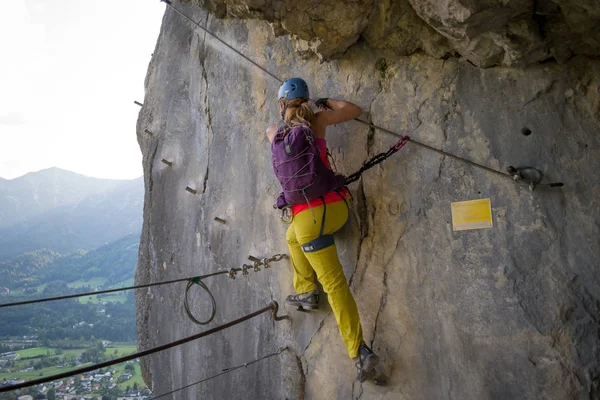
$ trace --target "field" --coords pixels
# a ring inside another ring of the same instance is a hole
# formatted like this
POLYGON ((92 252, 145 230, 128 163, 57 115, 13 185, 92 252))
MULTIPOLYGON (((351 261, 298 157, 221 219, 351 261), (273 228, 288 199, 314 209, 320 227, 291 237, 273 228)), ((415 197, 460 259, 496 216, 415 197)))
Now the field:
MULTIPOLYGON (((94 295, 87 297, 78 298, 78 302, 85 304, 90 303, 98 303, 99 301, 110 302, 117 302, 124 303, 127 299, 127 291, 123 291, 104 295, 94 295)), ((108 279, 100 277, 96 277, 88 280, 79 280, 69 283, 68 286, 75 289, 85 287, 89 287, 93 290, 98 287, 104 287, 108 279)), ((133 278, 107 287, 108 288, 115 288, 129 286, 133 286, 133 278)), ((47 285, 47 282, 36 287, 37 295, 41 294, 47 285)), ((13 291, 13 295, 21 296, 25 295, 21 289, 17 289, 13 291)))
MULTIPOLYGON (((96 277, 86 280, 79 280, 68 283, 68 287, 75 288, 89 287, 93 290, 98 287, 102 287, 106 285, 107 279, 102 277, 96 277)), ((118 292, 113 294, 109 294, 101 298, 101 301, 112 302, 126 302, 126 292, 118 292)), ((114 285, 110 285, 109 288, 114 288, 128 286, 132 286, 134 282, 133 278, 127 280, 114 285)), ((81 298, 78 300, 82 303, 86 303, 90 302, 97 303, 97 296, 94 295, 90 298, 81 298)), ((37 286, 36 290, 38 294, 41 294, 47 285, 47 283, 44 283, 37 286)), ((24 295, 22 289, 15 289, 12 294, 20 296, 24 295)))
POLYGON ((125 292, 120 292, 116 293, 113 293, 105 295, 94 295, 87 297, 80 297, 79 302, 83 304, 92 303, 92 304, 100 302, 118 302, 123 303, 127 301, 127 297, 125 292))
MULTIPOLYGON (((136 383, 140 386, 144 386, 146 385, 143 380, 141 374, 140 365, 137 363, 134 364, 136 374, 130 379, 126 381, 117 384, 120 388, 125 389, 129 386, 133 388, 134 383, 136 383)), ((119 372, 117 373, 117 377, 121 375, 124 371, 124 366, 125 368, 126 363, 122 364, 114 366, 119 372)))
MULTIPOLYGON (((77 369, 70 367, 61 368, 55 367, 50 367, 34 371, 9 373, 0 373, 0 380, 14 378, 26 380, 30 380, 44 376, 49 376, 77 369)), ((140 366, 138 363, 134 363, 135 371, 135 375, 131 378, 129 380, 117 383, 119 387, 125 390, 128 386, 132 389, 135 382, 140 386, 146 386, 142 378, 140 366)), ((112 367, 118 371, 114 376, 117 378, 124 373, 125 365, 128 363, 122 363, 112 367)), ((82 366, 77 367, 81 368, 82 366)))
POLYGON ((84 281, 80 280, 69 283, 68 286, 73 288, 77 288, 81 287, 88 286, 92 288, 92 290, 96 288, 97 287, 102 286, 106 283, 106 278, 98 277, 84 281))
POLYGON ((107 346, 110 347, 115 348, 132 347, 137 349, 137 343, 134 341, 130 341, 132 342, 112 342, 107 346))
MULTIPOLYGON (((86 350, 84 348, 78 349, 68 349, 62 350, 62 354, 56 355, 57 349, 46 347, 37 347, 35 348, 14 351, 21 356, 15 362, 15 372, 4 372, 0 373, 0 380, 13 378, 29 380, 43 376, 48 376, 73 370, 82 367, 64 367, 60 368, 55 366, 27 372, 18 372, 28 367, 32 361, 34 362, 40 358, 30 358, 49 355, 61 359, 66 356, 70 356, 77 357, 86 350)), ((135 342, 116 342, 108 344, 104 353, 107 359, 112 359, 129 355, 137 351, 137 347, 135 342)), ((144 385, 141 376, 139 364, 134 364, 136 369, 136 374, 130 379, 119 384, 124 390, 128 385, 132 387, 135 381, 140 385, 144 385)), ((117 377, 122 374, 126 363, 123 363, 115 366, 118 371, 117 377)))
POLYGON ((114 348, 112 344, 107 347, 104 353, 106 357, 112 358, 116 358, 126 356, 136 352, 138 347, 134 346, 115 346, 114 348))
MULTIPOLYGON (((106 302, 118 302, 122 303, 126 302, 127 298, 127 292, 117 292, 104 295, 92 295, 88 297, 82 297, 77 300, 83 304, 91 303, 106 302)), ((69 287, 76 288, 83 287, 87 286, 93 289, 104 286, 106 283, 106 278, 97 277, 85 281, 79 280, 68 284, 69 287)), ((130 285, 132 280, 128 280, 119 284, 109 286, 109 288, 115 288, 121 286, 125 286, 130 285)))
POLYGON ((54 354, 54 350, 52 348, 44 347, 37 347, 33 348, 15 351, 20 357, 20 359, 40 356, 50 354, 50 355, 54 354))
POLYGON ((48 376, 69 371, 75 369, 74 367, 69 367, 59 368, 55 366, 53 367, 43 368, 43 369, 24 372, 0 373, 0 380, 14 378, 26 380, 26 381, 44 376, 48 376))

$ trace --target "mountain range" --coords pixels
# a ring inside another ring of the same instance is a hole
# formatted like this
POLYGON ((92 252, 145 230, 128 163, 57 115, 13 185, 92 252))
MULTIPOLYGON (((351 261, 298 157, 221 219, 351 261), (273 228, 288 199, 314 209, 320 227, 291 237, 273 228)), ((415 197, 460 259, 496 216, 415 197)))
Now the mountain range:
POLYGON ((132 278, 137 258, 140 237, 139 233, 127 235, 99 248, 87 252, 83 251, 77 251, 65 256, 51 250, 44 249, 21 254, 11 259, 4 261, 0 261, 1 286, 12 290, 22 288, 34 288, 41 284, 56 281, 72 282, 77 281, 88 281, 94 278, 104 278, 105 283, 109 285, 126 281, 132 278))
POLYGON ((29 173, 21 177, 10 180, 0 179, 0 261, 9 259, 24 253, 45 249, 67 255, 77 250, 92 250, 129 234, 139 233, 142 225, 143 197, 143 181, 142 177, 132 180, 113 180, 92 178, 57 168, 50 169, 29 173))
MULTIPOLYGON (((0 303, 12 302, 34 297, 49 297, 91 291, 98 287, 107 288, 121 287, 132 282, 138 253, 142 220, 144 188, 142 178, 130 180, 109 180, 92 178, 57 168, 51 168, 10 180, 0 179, 0 303)), ((100 338, 113 341, 130 341, 136 339, 135 314, 132 292, 124 292, 111 296, 91 296, 84 298, 0 309, 0 340, 13 336, 37 335, 41 342, 54 341, 69 343, 76 341, 90 341, 100 338), (76 329, 71 328, 82 320, 89 324, 76 329)))

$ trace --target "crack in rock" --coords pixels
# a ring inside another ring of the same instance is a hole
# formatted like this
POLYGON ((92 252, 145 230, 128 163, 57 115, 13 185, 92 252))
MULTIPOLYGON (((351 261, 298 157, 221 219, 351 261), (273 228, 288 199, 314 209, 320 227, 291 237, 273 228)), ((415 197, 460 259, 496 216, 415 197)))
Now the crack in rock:
POLYGON ((153 175, 154 165, 154 160, 155 160, 158 149, 159 141, 157 140, 153 150, 152 151, 150 158, 148 176, 148 205, 149 209, 151 209, 153 205, 153 197, 152 195, 154 183, 153 175))
MULTIPOLYGON (((446 157, 447 156, 443 155, 438 169, 438 172, 436 180, 439 180, 441 177, 441 173, 442 175, 444 160, 445 162, 446 157)), ((431 195, 431 192, 430 193, 431 195)))
MULTIPOLYGON (((206 55, 206 30, 203 35, 201 56, 199 57, 202 70, 202 77, 204 81, 204 97, 205 111, 207 119, 206 125, 207 127, 207 140, 208 144, 207 149, 207 157, 206 168, 203 180, 203 187, 202 194, 205 194, 210 170, 209 168, 212 143, 212 137, 214 137, 214 131, 212 125, 212 117, 208 93, 209 91, 209 85, 205 63, 206 55)), ((205 29, 208 25, 210 13, 207 13, 204 25, 205 29)))
POLYGON ((302 362, 301 357, 296 354, 296 352, 292 351, 293 354, 295 359, 296 364, 300 374, 300 381, 298 385, 298 391, 297 395, 299 400, 304 400, 306 391, 306 373, 304 370, 302 362))
POLYGON ((420 113, 422 108, 429 99, 430 98, 425 98, 427 99, 423 100, 417 109, 416 116, 417 121, 419 122, 418 126, 411 131, 411 133, 413 132, 421 126, 423 122, 420 116, 420 113))
POLYGON ((527 101, 522 107, 522 109, 523 109, 533 102, 539 99, 544 95, 548 94, 553 88, 556 82, 556 80, 552 80, 549 85, 548 85, 544 88, 538 91, 533 98, 527 101))
POLYGON ((327 315, 324 316, 320 323, 318 328, 315 332, 311 337, 308 344, 305 347, 303 351, 303 353, 305 353, 312 343, 313 338, 316 336, 324 325, 325 320, 331 313, 332 312, 328 312, 327 315))
POLYGON ((377 330, 379 319, 379 317, 384 308, 387 301, 387 290, 388 292, 387 283, 387 272, 385 268, 384 267, 383 284, 383 290, 382 295, 380 300, 380 304, 375 320, 373 332, 373 338, 371 341, 370 346, 373 347, 373 343, 374 343, 376 338, 377 330))
MULTIPOLYGON (((206 191, 208 178, 209 176, 209 166, 207 165, 205 175, 203 181, 203 188, 202 193, 204 194, 206 191)), ((207 157, 209 158, 210 156, 210 146, 209 148, 207 157)), ((209 160, 207 160, 207 164, 209 162, 209 160)))
POLYGON ((384 308, 387 302, 387 297, 388 291, 387 280, 388 274, 387 270, 390 263, 398 249, 400 242, 406 231, 403 231, 397 241, 394 250, 390 254, 390 256, 384 265, 384 270, 382 283, 383 285, 383 290, 382 295, 380 301, 380 306, 377 312, 374 325, 373 334, 373 338, 371 342, 371 348, 376 340, 377 329, 380 315, 384 308))
POLYGON ((357 252, 356 263, 348 284, 351 288, 359 263, 362 252, 362 248, 364 240, 368 235, 369 231, 368 210, 366 202, 367 202, 364 190, 364 185, 361 180, 358 187, 357 218, 359 224, 360 234, 357 252))
POLYGON ((352 392, 354 395, 355 389, 355 384, 358 383, 359 385, 360 391, 358 395, 358 396, 355 397, 355 400, 360 400, 364 392, 363 383, 357 380, 354 380, 352 386, 352 392))

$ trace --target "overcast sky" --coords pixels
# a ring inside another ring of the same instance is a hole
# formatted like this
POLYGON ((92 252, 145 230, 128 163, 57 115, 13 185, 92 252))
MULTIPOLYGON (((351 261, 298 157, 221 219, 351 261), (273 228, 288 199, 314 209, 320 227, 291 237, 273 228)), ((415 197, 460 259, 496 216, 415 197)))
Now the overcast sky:
POLYGON ((55 166, 93 177, 127 179, 142 176, 141 156, 136 137, 135 124, 140 109, 133 101, 143 102, 145 74, 158 36, 165 5, 157 0, 100 1, 96 0, 12 0, 3 2, 0 16, 0 177, 11 179, 29 172, 55 166))

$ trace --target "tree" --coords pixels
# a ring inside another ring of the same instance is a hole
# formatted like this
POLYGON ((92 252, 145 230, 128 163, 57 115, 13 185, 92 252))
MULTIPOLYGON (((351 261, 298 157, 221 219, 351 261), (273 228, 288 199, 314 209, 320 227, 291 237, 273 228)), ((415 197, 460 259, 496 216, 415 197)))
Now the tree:
POLYGON ((133 364, 131 363, 129 363, 125 365, 124 369, 125 371, 130 373, 133 374, 135 373, 135 368, 133 364))
POLYGON ((138 391, 139 388, 137 382, 134 382, 133 389, 134 391, 138 391))
POLYGON ((47 400, 56 400, 56 396, 55 393, 56 393, 54 388, 53 388, 49 390, 48 391, 46 395, 47 396, 47 400))

